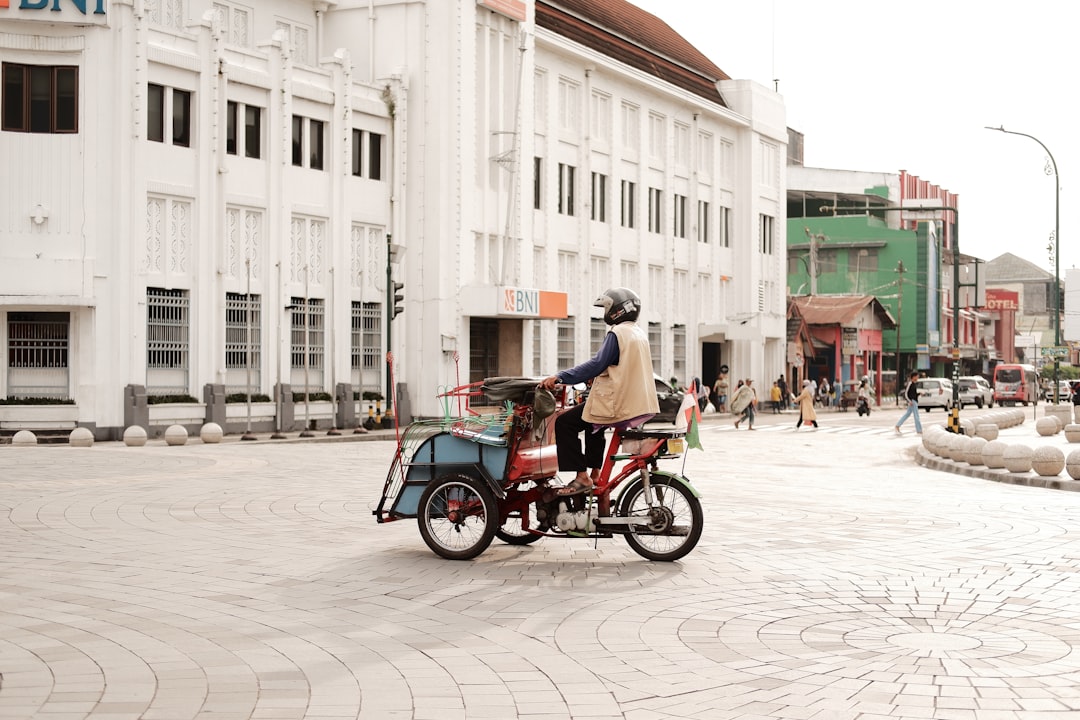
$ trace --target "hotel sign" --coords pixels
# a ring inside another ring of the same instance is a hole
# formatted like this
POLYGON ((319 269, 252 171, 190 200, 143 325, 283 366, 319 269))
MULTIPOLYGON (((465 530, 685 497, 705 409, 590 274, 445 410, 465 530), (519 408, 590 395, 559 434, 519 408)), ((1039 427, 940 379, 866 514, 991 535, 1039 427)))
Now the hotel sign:
POLYGON ((106 19, 108 0, 0 0, 0 20, 26 20, 52 22, 89 24, 103 24, 106 19))
POLYGON ((1018 299, 1018 292, 999 289, 988 289, 986 291, 986 310, 1011 310, 1015 311, 1019 310, 1018 299))

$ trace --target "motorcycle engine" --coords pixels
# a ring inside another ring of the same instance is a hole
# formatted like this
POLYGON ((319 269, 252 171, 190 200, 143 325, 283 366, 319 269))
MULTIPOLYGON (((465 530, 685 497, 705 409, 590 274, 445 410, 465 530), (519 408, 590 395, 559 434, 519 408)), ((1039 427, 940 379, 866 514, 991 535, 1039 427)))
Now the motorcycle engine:
POLYGON ((549 502, 537 501, 536 506, 536 513, 541 529, 547 530, 553 525, 563 532, 591 532, 595 529, 592 521, 599 515, 594 504, 587 508, 583 496, 574 496, 567 498, 555 498, 549 502))

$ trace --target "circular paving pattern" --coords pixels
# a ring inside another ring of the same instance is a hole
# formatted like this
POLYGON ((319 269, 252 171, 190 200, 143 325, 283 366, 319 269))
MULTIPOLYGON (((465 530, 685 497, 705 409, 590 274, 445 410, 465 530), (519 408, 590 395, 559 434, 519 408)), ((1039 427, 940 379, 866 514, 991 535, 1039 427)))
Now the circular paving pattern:
POLYGON ((380 443, 312 446, 243 444, 133 449, 98 445, 82 455, 42 448, 0 454, 0 673, 0 717, 274 719, 544 717, 612 720, 920 717, 947 720, 1015 720, 1080 711, 1080 543, 1080 496, 940 476, 906 464, 887 449, 820 433, 784 440, 785 466, 770 467, 764 459, 779 452, 767 433, 739 434, 739 444, 688 457, 688 473, 704 494, 707 527, 700 546, 681 563, 646 563, 619 538, 591 541, 544 540, 526 547, 496 543, 475 562, 453 563, 434 557, 422 543, 412 520, 378 526, 370 516, 394 447, 380 443), (812 453, 828 473, 792 473, 799 453, 812 453))

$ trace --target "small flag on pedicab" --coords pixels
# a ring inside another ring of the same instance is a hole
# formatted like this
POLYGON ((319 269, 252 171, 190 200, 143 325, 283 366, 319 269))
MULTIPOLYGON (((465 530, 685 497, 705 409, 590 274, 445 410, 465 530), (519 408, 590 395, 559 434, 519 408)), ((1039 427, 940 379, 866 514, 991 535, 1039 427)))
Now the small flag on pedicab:
POLYGON ((699 437, 700 410, 697 400, 699 391, 697 385, 697 381, 693 381, 685 393, 680 407, 676 414, 675 424, 677 430, 685 430, 686 443, 688 448, 703 449, 699 437))

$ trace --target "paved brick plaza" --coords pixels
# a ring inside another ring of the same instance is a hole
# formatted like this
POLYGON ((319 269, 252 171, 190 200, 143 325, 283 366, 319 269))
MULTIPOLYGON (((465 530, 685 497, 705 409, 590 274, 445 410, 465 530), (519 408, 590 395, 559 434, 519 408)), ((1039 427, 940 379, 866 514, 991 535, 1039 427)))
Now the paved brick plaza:
POLYGON ((706 532, 698 548, 679 564, 656 564, 639 559, 620 538, 593 543, 546 539, 525 548, 494 543, 477 561, 441 561, 426 549, 412 521, 376 526, 371 515, 394 445, 383 442, 190 445, 0 448, 0 718, 181 720, 187 718, 627 719, 694 718, 1059 718, 1080 713, 1080 494, 996 483, 927 470, 911 461, 917 438, 832 415, 818 433, 763 427, 761 432, 733 432, 728 422, 704 428, 705 452, 692 451, 686 471, 705 496, 706 532))

